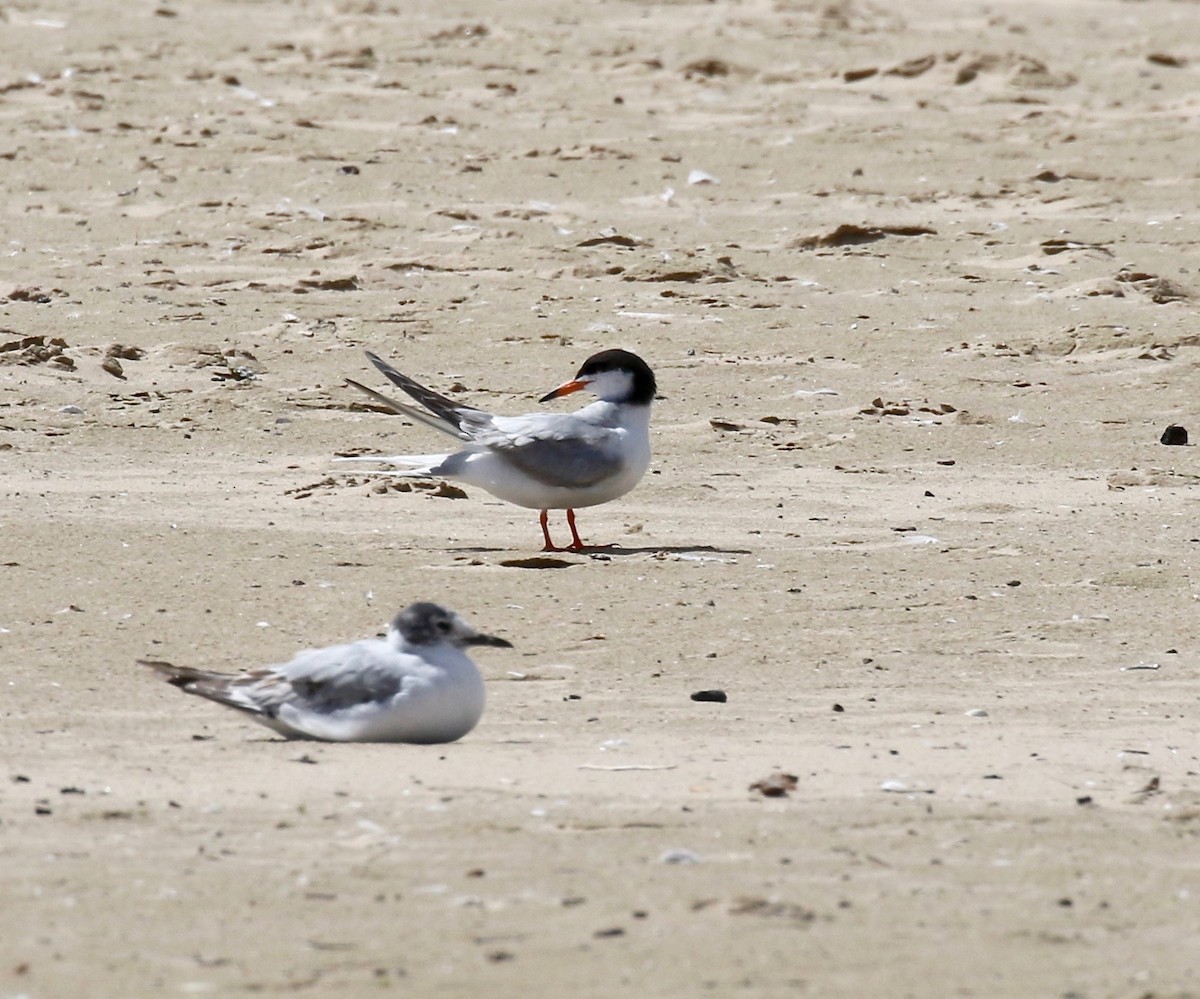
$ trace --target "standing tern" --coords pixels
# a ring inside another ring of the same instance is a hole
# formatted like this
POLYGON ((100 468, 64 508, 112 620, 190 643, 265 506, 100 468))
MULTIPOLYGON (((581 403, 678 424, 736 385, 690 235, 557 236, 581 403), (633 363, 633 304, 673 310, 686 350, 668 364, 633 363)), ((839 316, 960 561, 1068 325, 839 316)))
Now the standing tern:
POLYGON ((396 615, 385 637, 300 652, 289 662, 235 674, 224 674, 156 661, 138 660, 163 674, 175 687, 236 709, 289 738, 350 742, 444 743, 460 739, 477 724, 485 704, 484 680, 463 649, 474 644, 512 648, 508 640, 476 632, 457 614, 430 602, 417 602, 396 615))
POLYGON ((584 548, 575 524, 575 509, 605 503, 628 493, 646 473, 650 458, 649 429, 650 409, 658 387, 652 370, 639 356, 625 350, 611 349, 589 356, 574 377, 538 400, 543 403, 585 389, 597 396, 599 400, 571 414, 533 413, 520 416, 500 416, 454 402, 412 380, 369 351, 366 356, 390 380, 424 408, 396 401, 350 379, 348 383, 388 408, 466 443, 463 449, 453 453, 429 455, 349 458, 339 460, 380 462, 403 469, 376 474, 446 478, 476 486, 507 502, 539 511, 545 551, 563 551, 552 543, 548 527, 548 510, 565 508, 574 551, 584 548))

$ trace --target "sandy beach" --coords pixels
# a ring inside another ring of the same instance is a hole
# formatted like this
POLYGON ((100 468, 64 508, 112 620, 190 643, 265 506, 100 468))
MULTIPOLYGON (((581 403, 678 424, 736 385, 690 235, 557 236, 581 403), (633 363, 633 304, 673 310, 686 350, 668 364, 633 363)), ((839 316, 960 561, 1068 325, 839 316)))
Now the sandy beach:
POLYGON ((1171 424, 1199 435, 1200 18, 1194 2, 622 2, 534 4, 141 0, 52 6, 19 0, 0 9, 0 158, 4 237, 0 268, 0 643, 4 658, 0 800, 0 997, 211 995, 1012 997, 1179 999, 1200 997, 1200 471, 1194 447, 1159 443, 1171 424), (429 429, 375 409, 345 378, 387 390, 364 350, 469 406, 524 414, 596 350, 636 350, 658 375, 650 474, 625 498, 578 512, 588 552, 541 556, 537 512, 419 482, 387 484, 336 455, 425 453, 445 446, 429 429), (376 632, 412 600, 439 601, 515 648, 478 650, 489 706, 474 732, 440 747, 289 742, 233 712, 181 694, 135 662, 143 657, 232 672, 376 632))

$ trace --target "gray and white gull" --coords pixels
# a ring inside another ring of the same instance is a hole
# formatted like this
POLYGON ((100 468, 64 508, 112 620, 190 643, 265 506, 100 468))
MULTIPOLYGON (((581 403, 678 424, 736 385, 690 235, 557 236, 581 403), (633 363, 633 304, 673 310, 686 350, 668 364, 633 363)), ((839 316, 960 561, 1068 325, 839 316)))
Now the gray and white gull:
POLYGON ((385 638, 371 637, 351 643, 303 651, 286 663, 261 667, 239 674, 225 674, 157 661, 138 661, 164 675, 168 682, 184 691, 229 706, 289 738, 349 742, 446 743, 464 737, 480 720, 485 704, 484 680, 464 648, 479 645, 512 648, 507 640, 477 632, 457 614, 434 603, 416 602, 394 617, 385 638))

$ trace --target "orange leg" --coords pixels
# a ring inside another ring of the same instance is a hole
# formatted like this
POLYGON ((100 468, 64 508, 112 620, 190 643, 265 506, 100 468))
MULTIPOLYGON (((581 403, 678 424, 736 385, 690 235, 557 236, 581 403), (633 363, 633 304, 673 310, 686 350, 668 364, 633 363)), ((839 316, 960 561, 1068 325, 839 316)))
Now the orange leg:
POLYGON ((555 546, 552 540, 548 528, 548 510, 540 510, 539 521, 544 537, 543 552, 556 552, 568 550, 581 550, 585 547, 578 533, 573 509, 567 509, 567 519, 572 535, 572 544, 566 548, 555 546))
POLYGON ((575 515, 574 510, 569 508, 566 514, 573 540, 571 547, 577 550, 584 549, 584 544, 580 538, 576 528, 575 515))
POLYGON ((553 544, 548 528, 548 510, 544 509, 540 511, 539 521, 544 537, 545 544, 543 550, 545 552, 555 552, 563 550, 553 544))

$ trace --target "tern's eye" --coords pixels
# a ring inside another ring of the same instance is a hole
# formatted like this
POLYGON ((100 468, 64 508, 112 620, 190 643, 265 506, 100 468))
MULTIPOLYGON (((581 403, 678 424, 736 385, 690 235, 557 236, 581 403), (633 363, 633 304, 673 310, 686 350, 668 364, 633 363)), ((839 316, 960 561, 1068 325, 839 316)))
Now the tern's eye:
POLYGON ((437 621, 436 626, 437 631, 442 634, 446 634, 450 633, 452 626, 450 621, 445 619, 441 619, 437 621))

